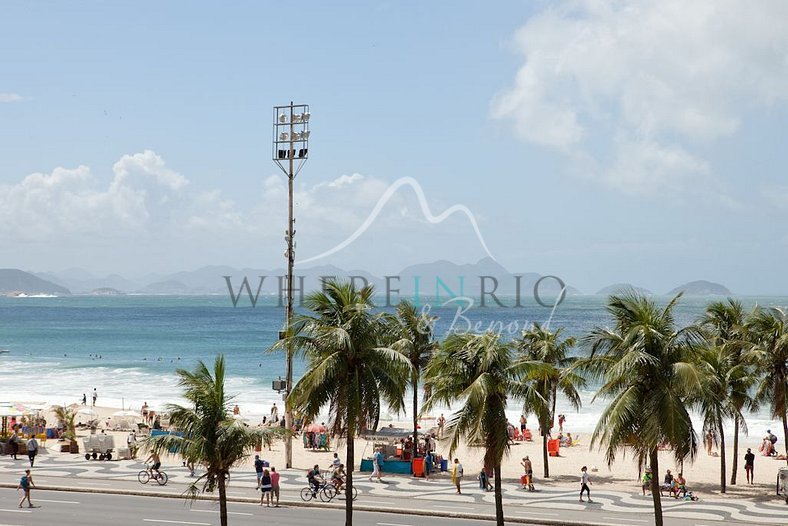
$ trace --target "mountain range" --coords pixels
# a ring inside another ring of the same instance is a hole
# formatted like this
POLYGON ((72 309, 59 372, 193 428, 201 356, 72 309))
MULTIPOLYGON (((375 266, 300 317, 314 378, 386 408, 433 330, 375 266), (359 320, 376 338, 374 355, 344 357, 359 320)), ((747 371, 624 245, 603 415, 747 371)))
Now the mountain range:
MULTIPOLYGON (((363 270, 347 270, 331 265, 323 265, 303 269, 296 267, 296 290, 303 288, 305 294, 319 288, 321 279, 327 276, 346 279, 351 277, 359 284, 367 283, 375 286, 379 295, 391 291, 392 297, 399 295, 448 298, 454 295, 480 297, 483 292, 487 302, 492 305, 496 297, 510 296, 532 297, 537 282, 540 296, 553 297, 560 292, 558 278, 528 272, 512 273, 492 258, 484 258, 475 263, 459 264, 444 260, 409 266, 392 276, 377 276, 363 270)), ((126 293, 176 295, 227 294, 230 286, 236 294, 245 278, 252 291, 265 295, 277 294, 280 287, 284 287, 285 268, 263 269, 246 268, 238 269, 227 266, 208 266, 190 271, 184 271, 166 275, 152 274, 138 278, 128 278, 115 274, 97 276, 82 269, 74 268, 58 272, 30 273, 15 269, 0 270, 0 295, 13 295, 21 293, 28 295, 39 294, 63 295, 76 294, 111 295, 126 293)), ((721 284, 700 280, 681 285, 666 293, 672 295, 681 291, 686 295, 732 295, 731 291, 721 284)), ((596 295, 607 295, 632 290, 649 295, 653 294, 649 290, 626 283, 617 283, 600 289, 596 295)), ((565 284, 567 295, 583 294, 569 284, 565 284)))

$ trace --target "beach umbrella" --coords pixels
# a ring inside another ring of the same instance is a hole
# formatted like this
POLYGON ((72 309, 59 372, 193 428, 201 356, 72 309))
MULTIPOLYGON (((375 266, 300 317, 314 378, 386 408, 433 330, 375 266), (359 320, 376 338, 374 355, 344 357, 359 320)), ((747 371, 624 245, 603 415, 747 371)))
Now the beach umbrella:
POLYGON ((84 407, 84 408, 78 410, 76 414, 83 415, 92 417, 96 417, 98 416, 97 412, 93 410, 94 409, 88 407, 84 407))
POLYGON ((305 430, 306 432, 310 432, 317 433, 325 432, 326 430, 325 426, 318 424, 315 423, 308 425, 305 430))

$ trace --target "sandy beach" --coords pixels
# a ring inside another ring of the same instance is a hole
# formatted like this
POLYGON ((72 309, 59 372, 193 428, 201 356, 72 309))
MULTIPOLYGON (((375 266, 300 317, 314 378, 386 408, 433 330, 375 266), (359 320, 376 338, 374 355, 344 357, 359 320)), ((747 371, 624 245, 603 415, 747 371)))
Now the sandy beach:
MULTIPOLYGON (((522 473, 521 460, 526 454, 533 461, 535 485, 574 488, 582 465, 588 466, 594 487, 641 493, 637 465, 629 455, 620 454, 609 468, 601 451, 589 448, 590 434, 575 434, 570 427, 564 429, 578 439, 579 445, 560 449, 560 456, 549 458, 550 478, 544 480, 541 437, 535 436, 534 442, 515 442, 502 468, 504 482, 515 483, 522 473)), ((739 466, 736 486, 728 485, 727 494, 719 493, 720 471, 720 457, 707 455, 701 444, 695 459, 682 467, 690 489, 700 496, 751 499, 756 500, 772 498, 778 468, 786 466, 786 462, 760 456, 757 449, 760 443, 761 436, 740 436, 739 466), (756 453, 755 468, 756 485, 746 485, 743 457, 748 446, 756 453)), ((306 471, 316 463, 325 468, 329 465, 335 450, 344 461, 345 444, 334 440, 329 451, 314 451, 304 448, 301 436, 294 438, 293 457, 293 468, 306 471)), ((464 464, 466 477, 475 478, 482 465, 483 450, 461 446, 454 454, 464 464)), ((269 450, 262 451, 260 455, 280 470, 284 468, 284 443, 278 442, 269 450)), ((355 446, 358 467, 361 458, 371 457, 374 442, 357 438, 355 446)), ((660 481, 668 468, 675 474, 681 470, 667 451, 660 454, 660 481)), ((96 406, 94 410, 102 423, 121 408, 96 406)), ((116 447, 125 447, 128 432, 105 430, 114 437, 116 447)), ((727 480, 729 483, 732 458, 732 435, 727 436, 727 480)), ((49 454, 68 455, 59 452, 58 441, 50 439, 45 445, 49 454)), ((439 440, 437 454, 448 456, 447 444, 439 440)), ((82 438, 90 434, 89 429, 78 430, 79 444, 82 449, 82 438)), ((180 464, 182 459, 171 456, 165 459, 165 464, 180 464)), ((399 428, 409 429, 410 424, 403 421, 390 423, 399 428)), ((44 414, 49 423, 56 422, 50 410, 44 414)), ((253 456, 249 457, 244 466, 253 469, 253 456)), ((777 451, 783 451, 782 436, 777 451)), ((249 425, 255 425, 260 419, 254 419, 249 425)))

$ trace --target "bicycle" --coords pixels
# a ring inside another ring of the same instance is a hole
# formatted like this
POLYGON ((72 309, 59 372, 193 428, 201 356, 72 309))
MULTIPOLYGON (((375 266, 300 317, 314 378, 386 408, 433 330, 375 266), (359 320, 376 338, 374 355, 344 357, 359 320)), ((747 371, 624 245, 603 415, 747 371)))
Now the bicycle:
POLYGON ((164 486, 168 481, 168 477, 166 473, 162 471, 157 471, 156 474, 152 474, 150 468, 143 470, 138 473, 138 481, 142 484, 146 484, 152 479, 156 481, 159 485, 164 486))
POLYGON ((327 494, 328 488, 334 488, 330 483, 324 481, 319 483, 318 487, 315 490, 311 485, 306 487, 301 490, 300 495, 303 501, 307 502, 312 500, 314 498, 318 498, 318 494, 321 501, 324 502, 329 502, 334 497, 327 494))
MULTIPOLYGON (((329 484, 323 491, 326 495, 328 503, 336 496, 345 492, 346 487, 343 483, 338 490, 333 484, 329 484)), ((355 501, 358 496, 358 491, 355 485, 352 489, 352 500, 355 501)))

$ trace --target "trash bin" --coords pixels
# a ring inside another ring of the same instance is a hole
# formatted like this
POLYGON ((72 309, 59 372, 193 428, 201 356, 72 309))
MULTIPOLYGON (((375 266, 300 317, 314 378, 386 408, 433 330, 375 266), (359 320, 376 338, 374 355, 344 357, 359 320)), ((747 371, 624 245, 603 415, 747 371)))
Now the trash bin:
POLYGON ((416 477, 424 477, 424 458, 414 458, 411 465, 413 474, 416 477))
POLYGON ((442 459, 440 465, 441 471, 444 472, 448 471, 448 459, 442 459))

